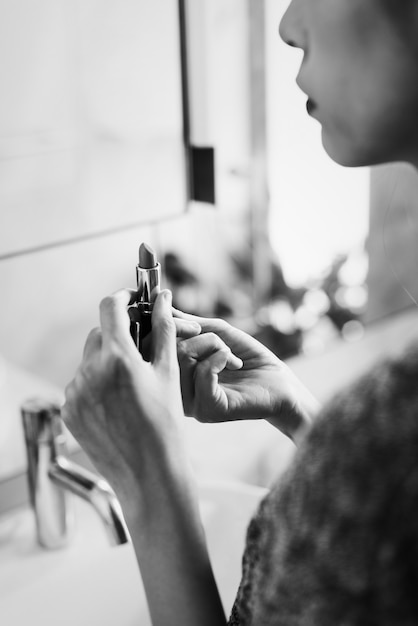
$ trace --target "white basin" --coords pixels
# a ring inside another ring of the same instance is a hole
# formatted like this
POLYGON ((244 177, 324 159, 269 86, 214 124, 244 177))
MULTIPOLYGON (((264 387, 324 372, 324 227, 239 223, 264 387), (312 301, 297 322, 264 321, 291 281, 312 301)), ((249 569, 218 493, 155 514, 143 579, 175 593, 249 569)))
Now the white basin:
MULTIPOLYGON (((87 503, 76 501, 77 528, 74 539, 69 547, 56 551, 46 551, 38 547, 34 540, 34 520, 31 510, 26 510, 0 522, 0 624, 4 626, 151 626, 140 575, 131 544, 110 548, 100 520, 87 503)), ((215 574, 226 611, 229 615, 241 574, 241 561, 247 525, 266 489, 234 483, 207 483, 200 486, 201 509, 215 574)))

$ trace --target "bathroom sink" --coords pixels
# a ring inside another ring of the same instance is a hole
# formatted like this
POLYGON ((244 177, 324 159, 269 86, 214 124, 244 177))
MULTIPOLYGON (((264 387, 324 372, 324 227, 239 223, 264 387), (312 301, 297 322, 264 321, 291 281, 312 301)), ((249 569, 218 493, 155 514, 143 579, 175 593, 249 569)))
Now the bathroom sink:
MULTIPOLYGON (((131 544, 110 548, 107 538, 98 518, 85 502, 74 501, 77 525, 73 541, 67 548, 55 551, 47 551, 38 547, 34 540, 34 521, 30 509, 0 521, 0 613, 2 626, 116 626, 151 626, 142 584, 131 544)), ((200 486, 201 510, 214 570, 226 612, 230 611, 240 579, 241 558, 245 540, 246 527, 260 500, 267 491, 261 488, 235 483, 207 483, 200 486)))

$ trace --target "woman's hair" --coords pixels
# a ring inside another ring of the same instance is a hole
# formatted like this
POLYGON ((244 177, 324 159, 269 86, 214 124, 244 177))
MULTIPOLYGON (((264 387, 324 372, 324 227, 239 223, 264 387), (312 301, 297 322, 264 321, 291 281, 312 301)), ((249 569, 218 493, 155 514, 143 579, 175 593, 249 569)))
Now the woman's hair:
POLYGON ((413 17, 412 13, 418 9, 417 0, 380 0, 382 7, 390 19, 394 23, 396 27, 402 34, 411 33, 411 28, 413 33, 416 29, 415 21, 411 18, 413 17))
POLYGON ((391 16, 395 17, 400 17, 406 13, 407 14, 413 7, 416 1, 417 0, 380 0, 380 1, 384 8, 391 16))
POLYGON ((294 462, 274 495, 266 500, 268 522, 262 533, 260 553, 264 555, 257 582, 255 623, 260 626, 279 624, 305 626, 412 626, 418 622, 418 345, 404 356, 382 364, 328 404, 297 453, 294 462))

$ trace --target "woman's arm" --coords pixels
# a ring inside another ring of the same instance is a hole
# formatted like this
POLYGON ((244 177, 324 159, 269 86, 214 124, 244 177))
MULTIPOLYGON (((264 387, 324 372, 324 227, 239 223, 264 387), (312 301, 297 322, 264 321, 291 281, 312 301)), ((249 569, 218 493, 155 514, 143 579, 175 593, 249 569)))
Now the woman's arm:
POLYGON ((223 626, 227 623, 214 578, 207 550, 205 534, 203 529, 197 504, 197 496, 192 477, 186 467, 181 468, 177 462, 167 478, 167 473, 159 479, 157 484, 140 492, 137 496, 131 492, 123 497, 119 496, 134 547, 142 577, 152 620, 153 626, 164 626, 174 624, 208 626, 223 626))
POLYGON ((185 626, 224 626, 226 621, 211 567, 199 512, 196 490, 183 445, 182 427, 184 422, 176 348, 176 331, 171 312, 171 294, 163 291, 156 300, 153 316, 151 363, 144 361, 136 349, 129 333, 130 321, 127 308, 135 294, 127 290, 123 290, 101 301, 101 328, 91 332, 87 340, 81 364, 73 380, 67 388, 63 416, 68 427, 87 453, 98 470, 110 483, 120 501, 133 542, 145 589, 154 626, 171 626, 176 623, 185 626))

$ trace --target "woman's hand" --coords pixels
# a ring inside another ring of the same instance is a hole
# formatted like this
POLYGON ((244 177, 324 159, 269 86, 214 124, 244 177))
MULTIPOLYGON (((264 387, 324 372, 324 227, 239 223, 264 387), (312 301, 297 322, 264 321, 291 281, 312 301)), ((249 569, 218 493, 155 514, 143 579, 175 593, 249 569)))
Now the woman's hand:
POLYGON ((312 395, 285 364, 262 344, 244 332, 237 329, 222 320, 197 317, 174 310, 175 320, 193 321, 199 324, 202 330, 201 334, 190 338, 178 339, 177 348, 181 374, 182 397, 185 413, 203 422, 216 422, 246 419, 263 418, 268 420, 292 439, 296 439, 310 423, 319 409, 319 404, 312 395))
POLYGON ((146 482, 170 454, 175 455, 179 449, 183 412, 179 381, 179 372, 176 353, 176 328, 172 318, 170 292, 163 291, 156 300, 154 307, 152 337, 153 352, 151 362, 146 362, 136 349, 129 332, 130 321, 127 308, 135 296, 135 291, 121 290, 103 300, 100 306, 101 329, 94 329, 87 338, 82 361, 73 381, 66 388, 66 402, 63 408, 64 421, 99 470, 116 490, 125 488, 129 480, 146 482))

